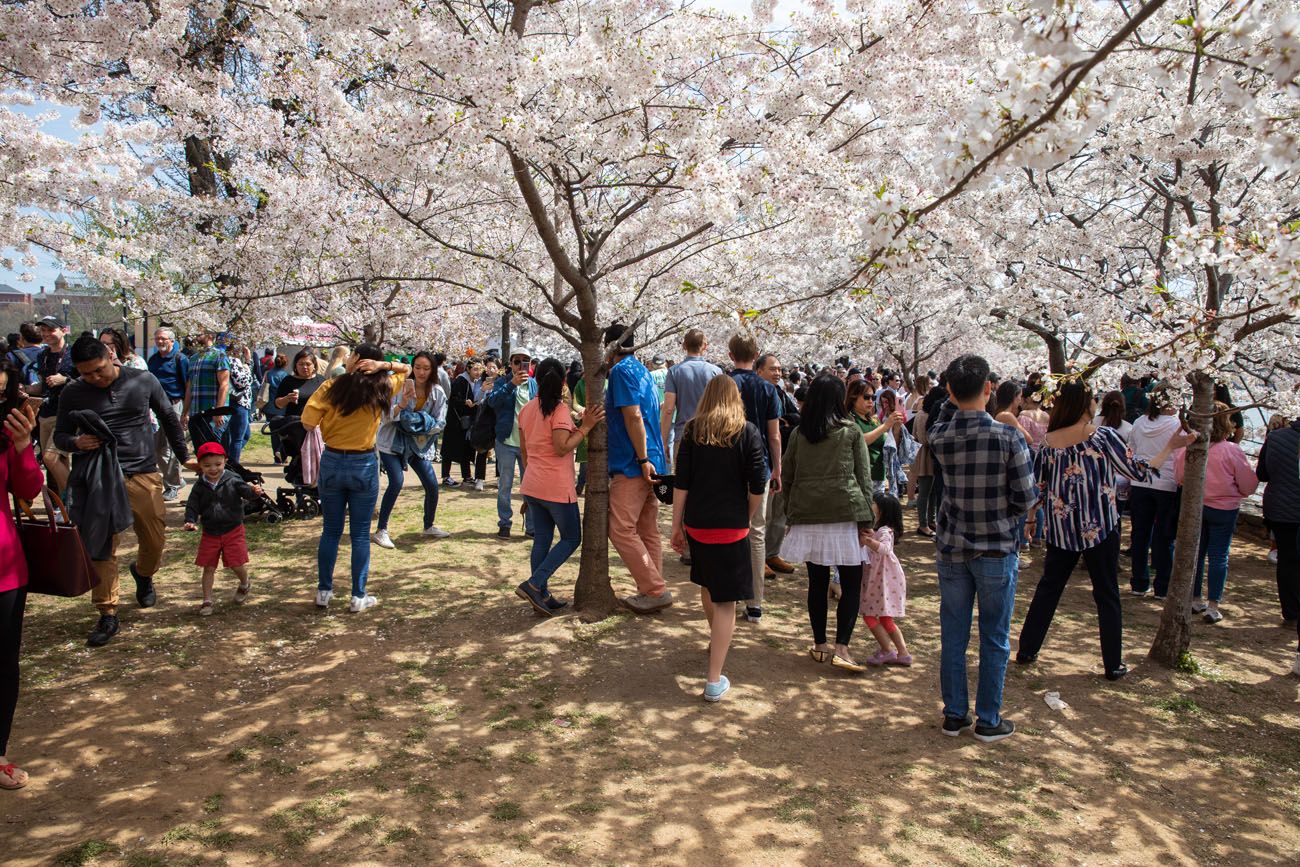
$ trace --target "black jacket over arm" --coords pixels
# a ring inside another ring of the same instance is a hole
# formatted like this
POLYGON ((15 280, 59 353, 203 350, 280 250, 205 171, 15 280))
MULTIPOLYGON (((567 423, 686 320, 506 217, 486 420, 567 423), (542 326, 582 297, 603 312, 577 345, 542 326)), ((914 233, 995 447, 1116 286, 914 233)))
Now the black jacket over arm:
POLYGON ((685 526, 697 529, 736 529, 749 527, 748 495, 762 495, 768 483, 764 444, 754 423, 746 422, 744 429, 729 448, 696 444, 690 436, 691 428, 689 422, 678 452, 674 483, 675 488, 689 492, 683 517, 685 526))
POLYGON ((153 410, 178 461, 187 462, 189 454, 178 419, 160 383, 151 373, 130 368, 122 368, 117 379, 108 387, 99 387, 80 380, 69 383, 62 391, 53 439, 58 448, 75 454, 79 452, 75 440, 81 431, 75 421, 73 412, 90 411, 98 415, 116 439, 117 457, 122 473, 126 476, 158 472, 154 434, 148 413, 153 410))

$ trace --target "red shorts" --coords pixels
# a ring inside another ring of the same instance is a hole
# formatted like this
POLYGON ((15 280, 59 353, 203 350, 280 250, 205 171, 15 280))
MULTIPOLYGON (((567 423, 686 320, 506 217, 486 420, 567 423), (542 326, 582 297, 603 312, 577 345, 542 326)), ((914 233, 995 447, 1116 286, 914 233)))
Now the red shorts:
POLYGON ((240 525, 227 533, 219 535, 202 532, 196 558, 195 565, 206 568, 216 568, 222 561, 227 568, 241 567, 249 562, 244 526, 240 525))

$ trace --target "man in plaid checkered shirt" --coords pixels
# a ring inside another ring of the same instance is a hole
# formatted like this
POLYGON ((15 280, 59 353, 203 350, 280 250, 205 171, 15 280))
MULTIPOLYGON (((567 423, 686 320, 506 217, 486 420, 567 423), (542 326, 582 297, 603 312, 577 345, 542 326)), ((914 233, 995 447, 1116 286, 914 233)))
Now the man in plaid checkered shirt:
POLYGON ((944 701, 943 734, 956 736, 973 726, 976 739, 993 743, 1014 733, 1014 724, 1000 715, 1004 679, 1010 653, 1009 632, 1018 574, 1018 525, 1037 498, 1030 452, 1020 431, 997 422, 984 410, 992 387, 988 362, 976 355, 963 355, 950 363, 945 375, 951 406, 944 409, 929 436, 930 447, 943 475, 943 497, 939 507, 936 540, 941 601, 941 689, 944 701), (980 659, 974 724, 969 715, 966 657, 975 598, 979 600, 980 659))

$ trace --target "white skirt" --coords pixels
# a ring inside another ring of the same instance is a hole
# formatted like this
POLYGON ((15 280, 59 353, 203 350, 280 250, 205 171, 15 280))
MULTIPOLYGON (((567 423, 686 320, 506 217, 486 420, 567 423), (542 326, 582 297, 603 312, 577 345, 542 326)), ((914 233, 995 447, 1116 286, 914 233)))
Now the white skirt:
POLYGON ((856 521, 836 523, 796 525, 790 526, 780 549, 782 559, 793 562, 808 562, 826 566, 855 565, 863 562, 856 521))

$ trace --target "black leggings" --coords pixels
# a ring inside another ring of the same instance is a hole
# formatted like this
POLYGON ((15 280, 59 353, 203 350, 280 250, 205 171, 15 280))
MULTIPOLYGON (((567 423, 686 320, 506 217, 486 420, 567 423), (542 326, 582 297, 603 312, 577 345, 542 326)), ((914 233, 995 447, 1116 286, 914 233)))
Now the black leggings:
MULTIPOLYGON (((467 445, 459 462, 461 470, 462 480, 467 481, 473 479, 482 480, 486 478, 486 467, 487 453, 472 451, 467 445), (474 466, 475 474, 471 476, 470 471, 471 461, 474 466)), ((442 478, 447 479, 451 478, 450 471, 454 461, 444 453, 442 460, 442 478)))
POLYGON ((19 689, 19 653, 27 590, 23 587, 0 593, 0 755, 7 755, 7 746, 16 707, 19 689))
MULTIPOLYGON (((862 577, 862 563, 838 566, 841 594, 837 607, 836 644, 847 645, 851 638, 859 613, 862 577)), ((828 612, 828 597, 830 581, 830 567, 808 562, 806 566, 808 573, 808 611, 815 644, 825 644, 828 612)))
POLYGON ((1043 574, 1035 590, 1023 624, 1018 646, 1018 656, 1031 658, 1037 655, 1042 646, 1065 587, 1080 558, 1084 560, 1092 585, 1094 599, 1098 614, 1100 641, 1105 672, 1116 671, 1122 662, 1122 610, 1118 587, 1118 573, 1120 534, 1117 528, 1105 540, 1081 552, 1063 549, 1047 544, 1043 574))

